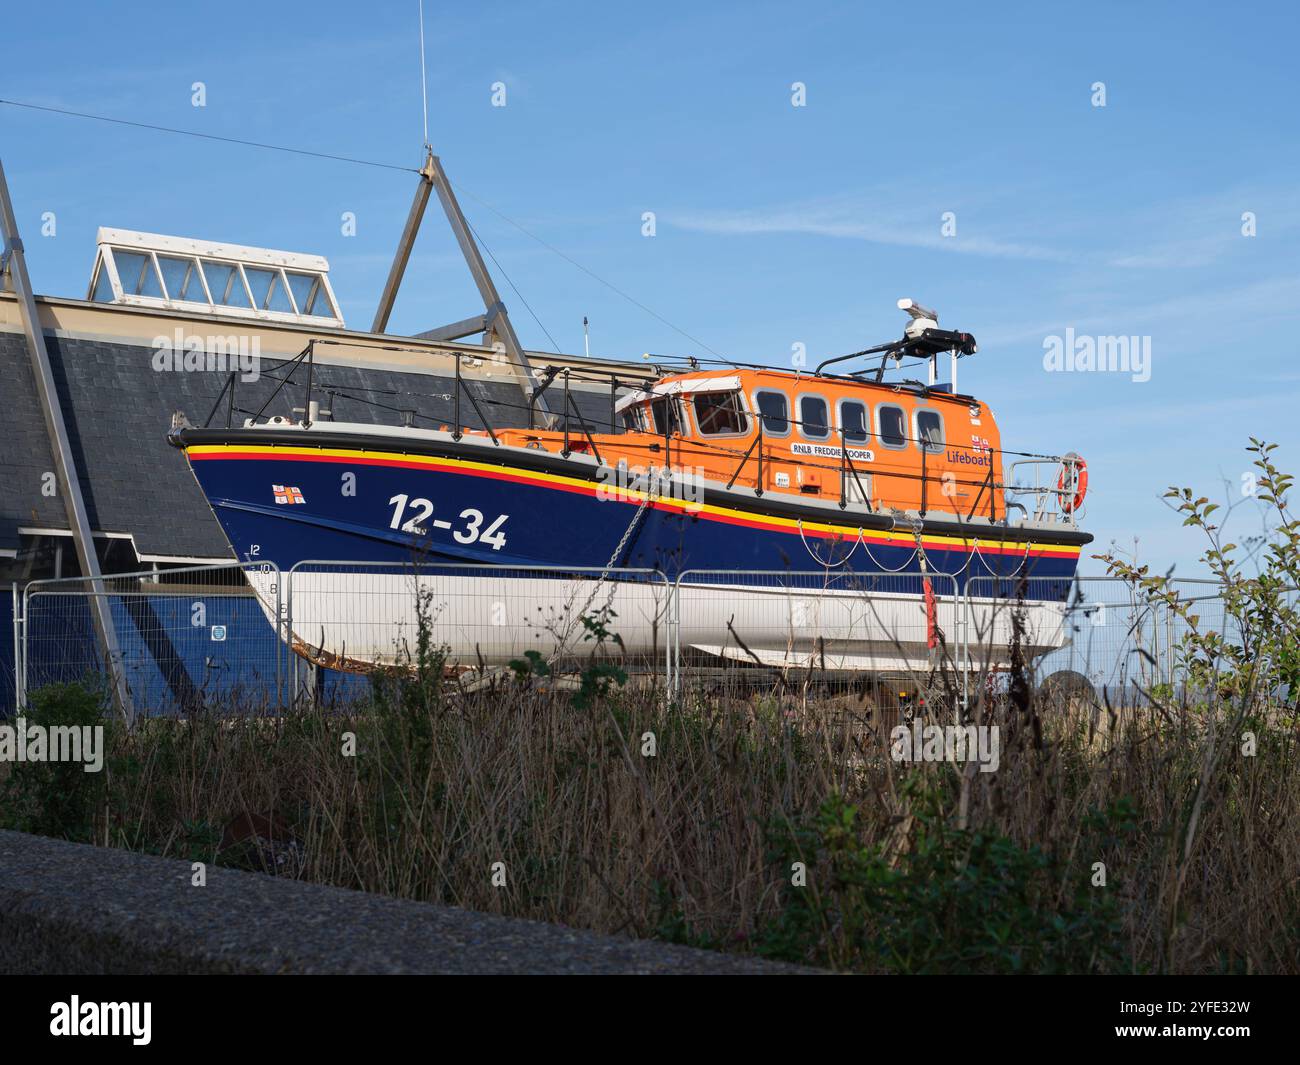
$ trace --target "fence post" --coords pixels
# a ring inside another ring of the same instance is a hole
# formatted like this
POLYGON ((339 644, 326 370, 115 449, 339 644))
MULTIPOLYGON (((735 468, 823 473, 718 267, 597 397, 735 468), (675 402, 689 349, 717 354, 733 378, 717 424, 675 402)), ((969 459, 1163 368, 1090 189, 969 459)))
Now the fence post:
POLYGON ((15 706, 15 714, 21 710, 25 702, 25 666, 24 662, 25 638, 22 626, 24 620, 20 613, 20 605, 25 597, 19 595, 19 584, 15 581, 11 587, 13 622, 14 664, 15 706))
POLYGON ((283 621, 282 610, 283 583, 284 575, 276 564, 276 600, 275 604, 276 632, 275 662, 276 674, 276 707, 278 712, 283 710, 283 685, 282 652, 283 642, 280 638, 280 627, 283 621))
POLYGON ((671 586, 670 593, 670 604, 667 672, 668 676, 668 689, 670 700, 680 700, 681 691, 680 637, 681 615, 680 595, 682 578, 690 571, 683 570, 678 573, 671 586))
POLYGON ((293 589, 294 577, 299 563, 294 563, 287 572, 286 613, 284 624, 283 642, 290 646, 291 664, 290 695, 290 705, 296 707, 299 694, 299 674, 298 655, 292 652, 293 628, 293 589))

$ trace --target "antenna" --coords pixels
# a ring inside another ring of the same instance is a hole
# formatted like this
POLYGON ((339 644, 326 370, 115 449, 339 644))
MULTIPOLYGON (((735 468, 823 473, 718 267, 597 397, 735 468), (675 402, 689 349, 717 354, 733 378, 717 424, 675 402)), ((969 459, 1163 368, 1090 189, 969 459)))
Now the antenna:
POLYGON ((428 128, 427 97, 427 79, 425 69, 425 55, 423 9, 423 0, 419 0, 419 28, 420 50, 421 81, 423 116, 423 134, 424 144, 426 148, 430 147, 428 128))
POLYGON ((584 352, 586 357, 590 357, 588 318, 584 315, 583 320, 584 342, 584 352))

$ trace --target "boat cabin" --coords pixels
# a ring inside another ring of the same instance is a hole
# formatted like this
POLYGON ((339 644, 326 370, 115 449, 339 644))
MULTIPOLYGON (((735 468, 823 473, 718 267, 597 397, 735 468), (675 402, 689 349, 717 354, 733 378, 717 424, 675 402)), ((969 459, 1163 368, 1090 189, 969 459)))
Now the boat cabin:
POLYGON ((877 383, 850 377, 802 374, 768 369, 735 369, 670 375, 617 401, 622 433, 592 435, 571 426, 568 433, 508 430, 503 434, 529 446, 583 452, 596 448, 602 461, 646 469, 663 468, 763 494, 771 493, 823 500, 872 511, 976 514, 1000 520, 996 488, 1002 485, 999 432, 991 412, 975 399, 917 383, 877 383))

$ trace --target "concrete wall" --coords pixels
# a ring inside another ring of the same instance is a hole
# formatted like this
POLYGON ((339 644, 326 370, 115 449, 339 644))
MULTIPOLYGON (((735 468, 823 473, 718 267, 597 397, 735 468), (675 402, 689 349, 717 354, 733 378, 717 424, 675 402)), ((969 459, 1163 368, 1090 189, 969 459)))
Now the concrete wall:
POLYGON ((206 887, 192 887, 191 865, 185 862, 0 831, 0 974, 384 973, 767 974, 810 972, 794 967, 646 941, 621 939, 545 924, 390 898, 208 866, 206 887))

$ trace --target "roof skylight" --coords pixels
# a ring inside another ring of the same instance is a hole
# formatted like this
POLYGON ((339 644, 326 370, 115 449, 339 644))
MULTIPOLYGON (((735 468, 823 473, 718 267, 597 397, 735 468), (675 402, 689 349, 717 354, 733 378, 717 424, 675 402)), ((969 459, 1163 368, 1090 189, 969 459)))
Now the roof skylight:
POLYGON ((198 308, 216 314, 343 328, 344 323, 328 280, 328 262, 321 257, 122 230, 99 229, 98 250, 88 296, 93 301, 194 311, 198 308))

